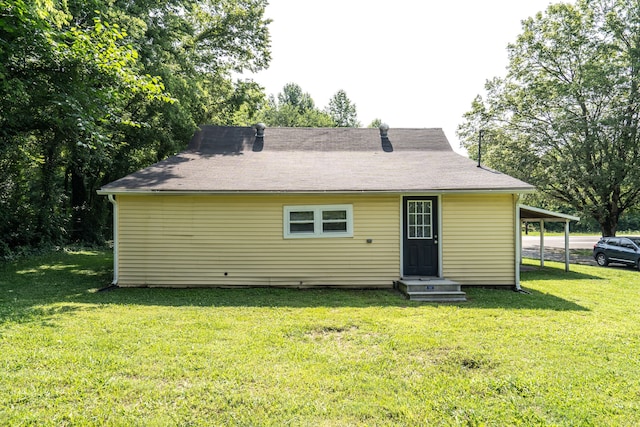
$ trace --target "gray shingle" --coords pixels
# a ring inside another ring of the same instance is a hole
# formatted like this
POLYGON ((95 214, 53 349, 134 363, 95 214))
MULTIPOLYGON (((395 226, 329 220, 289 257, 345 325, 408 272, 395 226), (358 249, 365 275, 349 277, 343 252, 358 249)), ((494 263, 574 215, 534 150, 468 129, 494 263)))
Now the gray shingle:
POLYGON ((194 136, 186 151, 102 187, 99 193, 147 192, 361 192, 500 191, 532 191, 533 186, 509 176, 486 168, 478 168, 475 162, 454 152, 441 129, 389 129, 388 138, 381 138, 379 129, 349 128, 266 128, 263 138, 256 137, 255 129, 247 127, 226 127, 204 126, 194 136))

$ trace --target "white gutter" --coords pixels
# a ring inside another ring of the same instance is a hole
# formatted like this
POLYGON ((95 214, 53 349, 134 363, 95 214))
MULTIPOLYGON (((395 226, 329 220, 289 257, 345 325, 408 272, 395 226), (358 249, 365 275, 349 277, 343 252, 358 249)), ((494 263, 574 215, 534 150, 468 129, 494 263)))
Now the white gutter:
POLYGON ((113 194, 108 194, 108 199, 113 205, 113 271, 114 269, 112 285, 118 285, 118 248, 119 244, 118 239, 118 207, 117 202, 113 194))

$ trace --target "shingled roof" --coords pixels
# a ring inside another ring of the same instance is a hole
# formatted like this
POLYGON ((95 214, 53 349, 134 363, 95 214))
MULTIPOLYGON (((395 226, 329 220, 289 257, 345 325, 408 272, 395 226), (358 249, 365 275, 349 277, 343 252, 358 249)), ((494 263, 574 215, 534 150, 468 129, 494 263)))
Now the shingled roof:
POLYGON ((460 191, 483 192, 530 192, 535 187, 500 172, 477 166, 475 162, 454 152, 441 129, 392 129, 388 131, 369 128, 272 128, 204 126, 194 135, 186 151, 101 187, 100 194, 175 192, 183 193, 270 192, 313 193, 318 192, 456 192, 460 191))

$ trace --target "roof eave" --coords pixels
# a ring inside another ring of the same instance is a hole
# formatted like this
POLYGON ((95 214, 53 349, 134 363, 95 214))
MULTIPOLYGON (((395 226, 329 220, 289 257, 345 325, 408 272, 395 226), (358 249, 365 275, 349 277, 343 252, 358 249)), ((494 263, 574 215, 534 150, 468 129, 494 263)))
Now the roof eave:
POLYGON ((370 194, 437 194, 451 193, 462 194, 484 194, 488 193, 503 194, 527 194, 535 192, 535 188, 529 187, 515 187, 509 188, 440 189, 409 189, 367 190, 343 189, 345 190, 161 190, 101 189, 97 190, 97 195, 205 195, 228 194, 302 194, 306 195, 311 194, 361 194, 365 193, 370 194))

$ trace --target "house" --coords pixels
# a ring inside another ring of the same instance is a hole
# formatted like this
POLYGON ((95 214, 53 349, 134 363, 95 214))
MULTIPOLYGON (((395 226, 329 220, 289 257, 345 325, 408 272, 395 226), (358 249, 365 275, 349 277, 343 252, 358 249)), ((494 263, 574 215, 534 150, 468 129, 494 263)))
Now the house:
POLYGON ((475 162, 454 152, 441 129, 337 128, 269 128, 259 125, 252 127, 203 126, 192 139, 186 151, 101 187, 99 194, 108 196, 114 208, 114 284, 125 287, 154 286, 179 287, 214 286, 226 287, 243 286, 386 288, 398 287, 411 294, 406 284, 420 285, 412 296, 420 298, 419 291, 433 291, 436 285, 473 286, 493 286, 513 288, 519 286, 519 223, 517 212, 519 194, 534 191, 533 186, 494 170, 477 166, 475 162))

